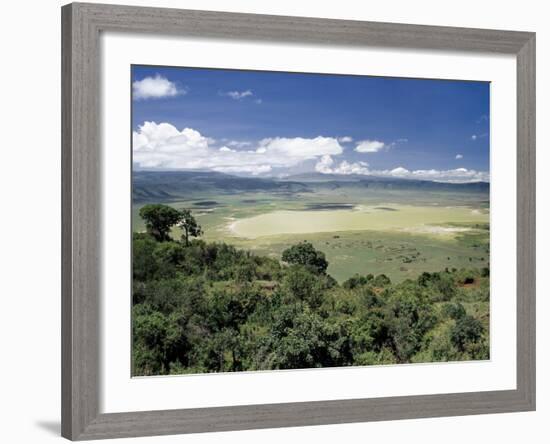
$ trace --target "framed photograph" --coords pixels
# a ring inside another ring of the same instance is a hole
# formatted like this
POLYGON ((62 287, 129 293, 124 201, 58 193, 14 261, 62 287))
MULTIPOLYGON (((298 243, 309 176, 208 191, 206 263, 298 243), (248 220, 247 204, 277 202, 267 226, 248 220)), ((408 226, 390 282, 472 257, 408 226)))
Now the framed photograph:
POLYGON ((75 440, 236 430, 535 410, 535 37, 534 33, 75 3, 62 7, 63 93, 62 139, 63 257, 62 332, 62 435, 75 440))

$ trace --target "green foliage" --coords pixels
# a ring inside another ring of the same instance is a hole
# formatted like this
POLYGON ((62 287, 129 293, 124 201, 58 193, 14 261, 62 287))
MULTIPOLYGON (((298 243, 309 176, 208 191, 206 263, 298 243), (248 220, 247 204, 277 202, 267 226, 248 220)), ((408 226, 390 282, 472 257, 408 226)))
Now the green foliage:
POLYGON ((365 275, 367 276, 355 275, 347 280, 342 284, 343 288, 349 289, 353 289, 364 286, 368 285, 381 288, 391 285, 391 280, 384 274, 377 275, 376 277, 371 274, 365 275))
POLYGON ((369 285, 367 284, 371 283, 374 278, 375 277, 371 274, 366 275, 368 276, 364 276, 356 274, 347 280, 342 284, 343 287, 347 289, 354 289, 360 286, 369 285))
POLYGON ((180 212, 180 217, 178 223, 183 233, 182 237, 185 241, 185 245, 189 245, 189 237, 198 237, 203 234, 202 229, 192 214, 190 210, 186 209, 182 209, 180 212))
POLYGON ((454 345, 461 351, 466 351, 467 346, 478 341, 481 337, 483 333, 483 326, 480 321, 469 315, 465 315, 457 320, 455 325, 451 330, 451 339, 454 345))
POLYGON ((202 236, 203 232, 202 229, 194 217, 189 209, 178 210, 167 205, 159 204, 147 204, 142 207, 139 212, 140 217, 144 220, 147 233, 160 242, 171 241, 170 232, 174 226, 178 225, 182 231, 182 238, 185 242, 185 246, 189 246, 190 238, 202 236))
POLYGON ((351 356, 346 331, 346 325, 327 321, 304 305, 298 304, 293 306, 285 306, 278 310, 275 314, 272 326, 260 349, 260 360, 257 364, 258 368, 275 369, 290 369, 349 365, 351 356))
POLYGON ((161 242, 170 240, 170 229, 180 221, 181 215, 179 211, 169 206, 160 204, 149 204, 142 207, 139 212, 140 217, 145 221, 145 225, 148 233, 153 236, 156 240, 161 242))
POLYGON ((442 362, 457 361, 463 359, 471 359, 473 358, 466 355, 462 357, 459 351, 453 343, 451 339, 450 328, 448 324, 442 324, 439 328, 428 334, 426 338, 427 346, 413 357, 411 361, 414 362, 442 362))
POLYGON ((413 355, 420 351, 424 335, 432 328, 434 327, 437 321, 433 306, 430 302, 428 297, 421 289, 421 287, 409 282, 405 282, 395 287, 394 291, 390 294, 386 305, 385 322, 388 327, 388 334, 390 338, 390 346, 393 350, 398 362, 409 362, 413 355))
POLYGON ((466 311, 464 307, 461 303, 458 302, 454 303, 448 303, 444 305, 442 311, 444 315, 452 319, 457 320, 464 318, 466 315, 466 311))
POLYGON ((315 249, 311 243, 304 241, 283 251, 282 256, 282 260, 290 264, 302 265, 309 268, 313 271, 320 274, 325 273, 328 266, 328 263, 324 253, 315 249))
POLYGON ((165 315, 140 304, 134 307, 133 314, 133 336, 134 350, 133 361, 134 373, 146 375, 162 374, 166 372, 172 362, 178 362, 180 358, 184 358, 186 348, 185 337, 181 327, 178 322, 178 317, 177 313, 165 315))
POLYGON ((173 241, 166 230, 162 235, 157 226, 144 233, 133 233, 133 375, 151 375, 365 365, 481 359, 489 358, 488 322, 489 279, 484 270, 469 269, 424 273, 416 279, 393 284, 386 275, 356 275, 339 285, 326 271, 328 265, 323 254, 305 242, 290 247, 283 253, 284 265, 272 258, 255 255, 223 243, 208 243, 194 238, 190 229, 188 240, 173 241))
POLYGON ((286 291, 290 301, 297 301, 306 303, 312 308, 317 308, 323 303, 323 292, 321 287, 321 283, 318 276, 311 272, 310 269, 303 266, 296 266, 296 265, 289 268, 283 280, 283 287, 286 291))
POLYGON ((373 279, 372 284, 375 287, 385 287, 391 285, 391 282, 389 278, 384 274, 380 274, 373 279))
POLYGON ((168 278, 174 277, 185 261, 186 257, 186 253, 184 247, 180 244, 176 242, 164 242, 159 244, 152 253, 152 257, 156 264, 158 270, 156 274, 157 277, 168 278))
POLYGON ((443 272, 436 272, 432 273, 424 272, 417 279, 418 284, 426 288, 432 302, 438 302, 449 301, 455 296, 457 288, 456 283, 456 277, 447 270, 443 272))
POLYGON ((133 236, 132 250, 133 260, 133 279, 139 281, 146 281, 151 279, 158 273, 158 265, 153 257, 153 253, 158 244, 151 236, 143 234, 134 233, 133 236))

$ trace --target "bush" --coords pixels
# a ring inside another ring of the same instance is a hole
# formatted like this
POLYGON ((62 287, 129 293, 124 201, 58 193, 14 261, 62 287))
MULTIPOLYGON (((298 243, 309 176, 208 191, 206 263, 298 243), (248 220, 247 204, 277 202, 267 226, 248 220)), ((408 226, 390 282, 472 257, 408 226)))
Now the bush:
POLYGON ((323 301, 323 293, 320 287, 318 277, 309 270, 311 269, 301 266, 293 266, 289 268, 283 281, 283 288, 289 297, 289 300, 301 301, 306 303, 312 308, 319 308, 323 301))
POLYGON ((451 330, 451 339, 453 343, 460 351, 464 351, 468 345, 478 341, 480 339, 483 332, 483 326, 480 321, 469 315, 466 315, 456 321, 455 325, 451 330))
POLYGON ((324 253, 315 249, 311 243, 304 241, 283 251, 282 256, 282 260, 290 264, 302 265, 319 274, 325 273, 328 266, 324 253))
POLYGON ((226 244, 191 240, 188 245, 170 239, 161 241, 147 233, 134 233, 133 254, 133 338, 132 367, 134 375, 152 375, 208 372, 422 362, 474 359, 487 359, 489 355, 488 324, 489 279, 485 270, 469 269, 424 273, 416 279, 393 284, 386 275, 355 275, 340 285, 326 272, 328 264, 323 254, 306 241, 289 248, 282 254, 289 266, 267 257, 259 257, 226 244), (477 285, 463 287, 469 277, 477 285))
POLYGON ((366 275, 368 276, 362 276, 357 274, 347 280, 342 284, 343 288, 350 289, 354 289, 358 287, 366 285, 370 283, 371 283, 374 278, 375 277, 371 274, 366 275))
POLYGON ((444 305, 442 311, 444 315, 452 319, 457 320, 462 318, 466 315, 466 311, 463 305, 457 302, 458 303, 448 303, 444 305))
POLYGON ((391 285, 391 281, 385 274, 381 274, 377 276, 372 280, 372 285, 375 287, 385 287, 391 285))

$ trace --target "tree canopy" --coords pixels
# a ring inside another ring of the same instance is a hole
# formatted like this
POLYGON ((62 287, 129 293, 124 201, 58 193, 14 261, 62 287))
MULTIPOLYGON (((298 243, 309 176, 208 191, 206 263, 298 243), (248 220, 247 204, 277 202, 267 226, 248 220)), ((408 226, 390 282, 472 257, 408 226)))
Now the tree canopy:
POLYGON ((144 221, 148 233, 152 235, 157 241, 161 242, 170 240, 170 231, 172 227, 179 223, 181 219, 181 213, 176 209, 166 205, 158 204, 147 204, 140 209, 139 214, 144 221))
POLYGON ((282 256, 282 260, 290 264, 302 265, 320 274, 326 272, 328 264, 324 253, 315 249, 313 245, 310 242, 304 241, 283 251, 282 256))
POLYGON ((186 245, 189 245, 189 237, 198 237, 202 235, 202 229, 198 224, 196 220, 188 209, 182 209, 180 212, 180 219, 178 223, 183 233, 182 237, 185 241, 186 245))
POLYGON ((161 204, 147 204, 140 209, 139 214, 144 221, 147 232, 156 240, 160 242, 164 242, 172 240, 170 234, 172 228, 177 225, 182 229, 182 238, 187 246, 189 243, 189 239, 193 237, 198 237, 202 235, 202 229, 194 217, 189 209, 184 209, 178 210, 170 206, 161 204))
POLYGON ((489 279, 485 271, 476 268, 425 273, 416 278, 393 284, 386 275, 356 275, 340 285, 327 272, 328 263, 322 253, 305 241, 283 251, 283 262, 273 258, 255 255, 223 243, 210 243, 190 237, 187 242, 173 240, 167 231, 160 237, 156 226, 155 233, 133 233, 133 375, 147 375, 264 370, 481 359, 489 358, 489 279))

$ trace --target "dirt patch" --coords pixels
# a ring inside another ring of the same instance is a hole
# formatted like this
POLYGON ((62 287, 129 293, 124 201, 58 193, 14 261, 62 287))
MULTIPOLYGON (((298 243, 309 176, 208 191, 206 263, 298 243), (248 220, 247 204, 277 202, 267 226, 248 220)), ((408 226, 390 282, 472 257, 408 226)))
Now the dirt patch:
POLYGON ((476 277, 473 281, 473 282, 458 284, 459 287, 467 289, 472 288, 479 288, 480 284, 480 280, 477 278, 476 277))

